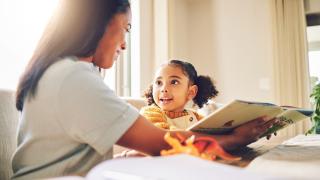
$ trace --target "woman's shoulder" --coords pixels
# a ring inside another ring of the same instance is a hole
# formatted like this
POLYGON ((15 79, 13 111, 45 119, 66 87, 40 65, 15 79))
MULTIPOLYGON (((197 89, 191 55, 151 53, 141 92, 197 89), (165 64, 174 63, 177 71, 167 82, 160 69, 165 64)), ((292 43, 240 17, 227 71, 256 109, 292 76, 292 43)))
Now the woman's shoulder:
POLYGON ((85 89, 89 88, 92 93, 95 89, 98 93, 103 89, 108 91, 109 89, 103 82, 103 80, 100 75, 99 72, 95 72, 91 63, 81 62, 73 59, 69 57, 62 59, 52 65, 46 70, 44 74, 41 78, 39 82, 38 88, 39 92, 42 92, 53 95, 60 95, 66 93, 69 95, 73 95, 77 92, 78 93, 81 91, 74 91, 76 90, 85 89))
POLYGON ((82 82, 91 81, 94 79, 101 79, 101 77, 98 70, 94 67, 92 63, 84 62, 85 61, 80 61, 74 57, 65 57, 50 66, 45 73, 43 78, 44 80, 52 82, 52 81, 56 82, 57 85, 60 81, 60 83, 64 83, 75 82, 82 82))

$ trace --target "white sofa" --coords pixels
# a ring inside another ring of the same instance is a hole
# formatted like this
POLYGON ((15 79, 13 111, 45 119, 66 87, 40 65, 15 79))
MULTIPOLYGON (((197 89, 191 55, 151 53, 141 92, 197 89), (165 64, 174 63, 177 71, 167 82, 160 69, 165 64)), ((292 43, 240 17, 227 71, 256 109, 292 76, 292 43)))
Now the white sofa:
POLYGON ((120 97, 129 103, 133 106, 137 108, 137 109, 141 109, 142 107, 147 105, 147 104, 143 98, 139 98, 127 97, 120 97))
POLYGON ((15 104, 14 95, 13 91, 7 90, 1 90, 0 88, 0 179, 3 180, 8 180, 12 173, 11 162, 11 156, 14 151, 16 148, 17 141, 16 138, 16 132, 18 120, 18 116, 19 114, 15 107, 15 104))

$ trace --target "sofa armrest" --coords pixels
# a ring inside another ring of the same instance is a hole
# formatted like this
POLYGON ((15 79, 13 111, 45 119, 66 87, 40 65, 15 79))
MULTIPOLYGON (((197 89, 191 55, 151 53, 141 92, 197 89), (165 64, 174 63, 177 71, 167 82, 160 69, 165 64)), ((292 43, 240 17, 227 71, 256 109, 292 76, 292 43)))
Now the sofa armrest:
POLYGON ((142 98, 128 97, 122 97, 120 98, 124 100, 133 106, 140 110, 141 108, 147 105, 146 101, 142 98))

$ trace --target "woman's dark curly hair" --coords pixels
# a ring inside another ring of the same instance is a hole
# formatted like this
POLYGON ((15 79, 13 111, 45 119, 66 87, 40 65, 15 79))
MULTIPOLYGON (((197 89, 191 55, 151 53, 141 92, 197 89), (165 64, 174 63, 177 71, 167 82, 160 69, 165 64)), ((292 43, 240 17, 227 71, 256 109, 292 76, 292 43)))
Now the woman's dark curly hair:
MULTIPOLYGON (((218 92, 213 82, 209 76, 207 76, 197 75, 197 72, 194 67, 191 63, 179 60, 172 60, 168 62, 168 65, 171 65, 176 67, 180 67, 184 74, 189 78, 191 86, 192 85, 197 85, 198 89, 197 95, 193 98, 193 102, 200 108, 205 104, 207 103, 209 99, 216 97, 218 94, 218 92)), ((148 105, 155 104, 155 102, 153 98, 153 87, 151 84, 148 89, 146 91, 144 95, 147 101, 148 105)))

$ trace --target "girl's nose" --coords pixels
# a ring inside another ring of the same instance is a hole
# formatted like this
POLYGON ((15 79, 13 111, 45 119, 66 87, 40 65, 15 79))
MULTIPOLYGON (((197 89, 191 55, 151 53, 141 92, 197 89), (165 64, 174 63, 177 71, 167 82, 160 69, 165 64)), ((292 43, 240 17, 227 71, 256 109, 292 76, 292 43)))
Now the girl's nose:
POLYGON ((126 43, 125 42, 121 44, 121 50, 125 50, 126 48, 126 43))
POLYGON ((161 92, 163 92, 167 93, 168 91, 165 85, 161 88, 161 92))
POLYGON ((167 89, 162 89, 161 92, 168 92, 167 89))

